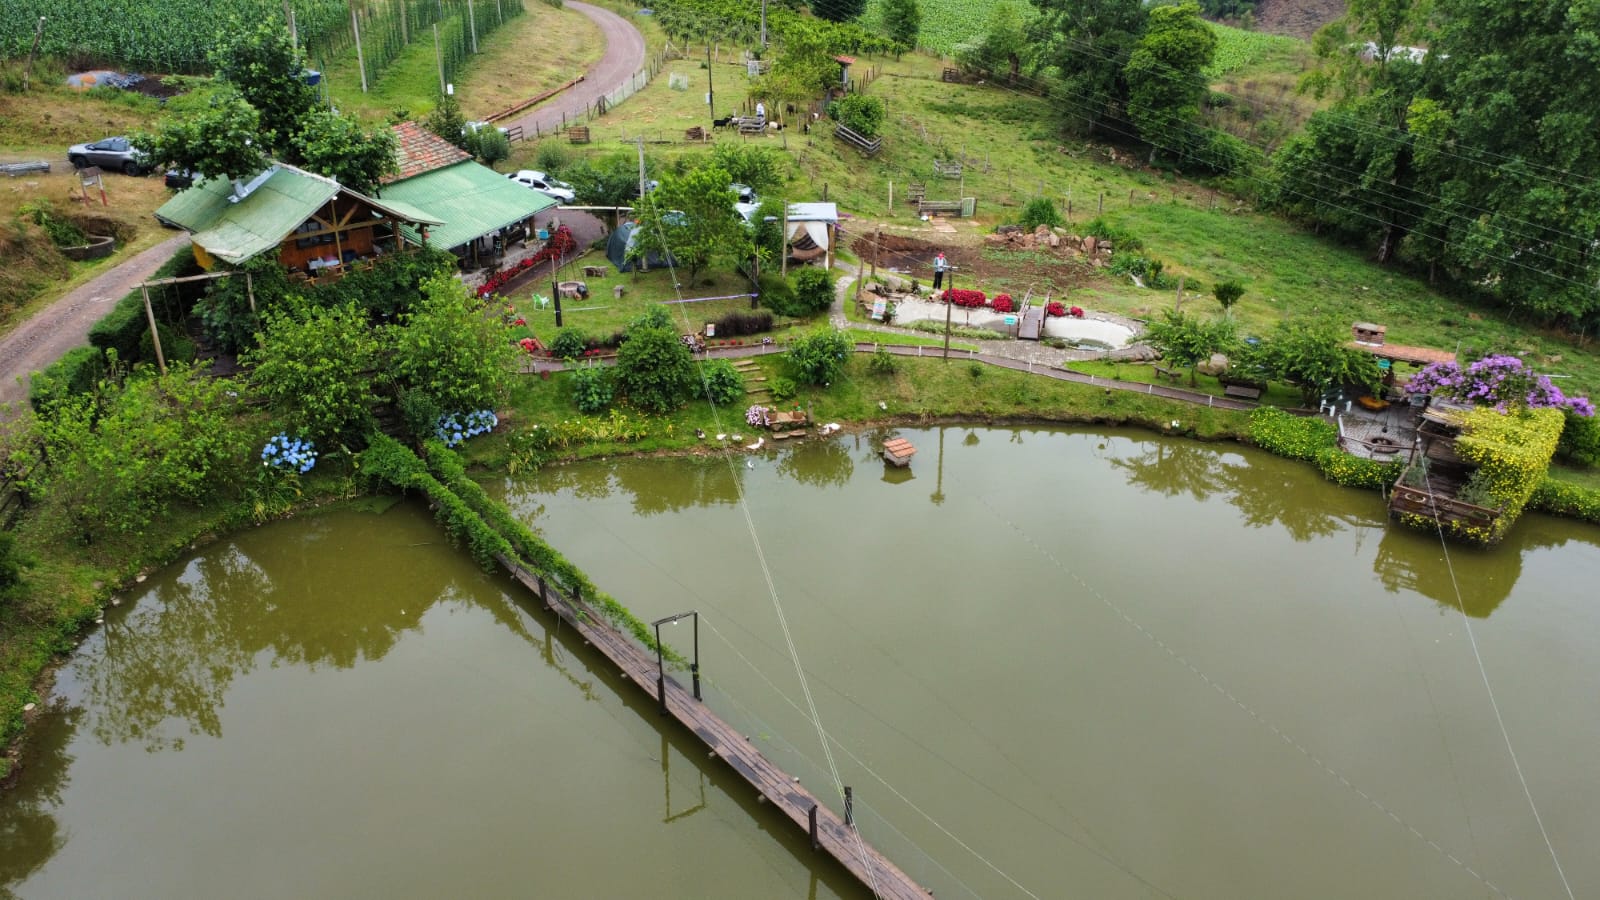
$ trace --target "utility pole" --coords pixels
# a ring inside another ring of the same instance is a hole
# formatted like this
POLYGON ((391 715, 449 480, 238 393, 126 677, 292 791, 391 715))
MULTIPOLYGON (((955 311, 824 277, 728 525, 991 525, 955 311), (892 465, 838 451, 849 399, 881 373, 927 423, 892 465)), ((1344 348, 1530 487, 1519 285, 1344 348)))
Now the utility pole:
POLYGON ((951 318, 953 303, 953 274, 956 268, 952 266, 946 269, 947 278, 946 291, 946 316, 944 336, 943 354, 944 360, 948 363, 949 355, 951 324, 951 318))
POLYGON ((762 0, 761 7, 760 30, 760 46, 763 51, 767 46, 767 25, 766 20, 767 0, 762 0))
POLYGON ((436 54, 436 65, 438 70, 440 89, 440 95, 443 96, 446 90, 446 85, 439 39, 438 24, 434 23, 432 28, 436 54))
POLYGON ((40 16, 36 24, 36 32, 24 70, 23 76, 22 89, 24 93, 28 92, 31 73, 31 67, 42 40, 42 34, 46 17, 40 16))
POLYGON ((351 11, 352 27, 358 58, 358 66, 361 76, 361 86, 363 93, 368 93, 368 85, 364 62, 357 10, 353 5, 351 11))
POLYGON ((787 223, 787 203, 785 203, 784 213, 782 223, 782 233, 780 243, 781 266, 780 271, 781 276, 786 277, 787 271, 787 238, 788 234, 787 223))
POLYGON ((639 197, 642 202, 646 194, 646 177, 645 162, 642 133, 637 139, 637 147, 639 163, 639 197))
POLYGON ((708 44, 707 49, 708 94, 708 105, 710 113, 710 117, 715 118, 714 93, 714 79, 712 70, 711 49, 708 44))

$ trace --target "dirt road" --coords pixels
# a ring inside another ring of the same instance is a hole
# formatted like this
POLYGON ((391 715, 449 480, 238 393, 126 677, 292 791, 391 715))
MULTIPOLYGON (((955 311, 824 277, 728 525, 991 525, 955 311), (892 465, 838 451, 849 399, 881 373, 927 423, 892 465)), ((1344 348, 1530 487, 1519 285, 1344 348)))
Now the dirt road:
POLYGON ((536 133, 546 134, 560 128, 564 118, 570 122, 598 98, 620 86, 644 65, 646 55, 643 35, 622 16, 608 10, 574 0, 568 0, 564 6, 586 16, 597 24, 606 42, 606 50, 602 58, 586 72, 584 80, 550 101, 518 119, 499 122, 502 127, 520 126, 530 136, 536 133))
MULTIPOLYGON (((88 330, 119 300, 141 282, 147 279, 188 240, 187 234, 178 234, 134 256, 79 287, 17 328, 0 341, 0 403, 25 403, 27 395, 26 379, 30 373, 47 367, 67 351, 86 342, 88 330)), ((13 416, 0 407, 0 418, 9 419, 13 416)))

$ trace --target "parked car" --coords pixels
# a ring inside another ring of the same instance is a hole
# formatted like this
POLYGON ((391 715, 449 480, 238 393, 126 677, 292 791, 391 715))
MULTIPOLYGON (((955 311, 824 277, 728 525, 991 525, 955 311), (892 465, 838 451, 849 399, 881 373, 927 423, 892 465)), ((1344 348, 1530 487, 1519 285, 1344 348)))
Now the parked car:
MULTIPOLYGON (((474 133, 490 127, 490 123, 483 121, 467 121, 463 128, 463 134, 474 133)), ((503 135, 509 135, 509 129, 505 127, 496 127, 496 130, 503 135)))
POLYGON ((737 195, 737 202, 743 204, 755 205, 759 204, 759 199, 754 189, 747 185, 740 183, 732 183, 730 186, 732 191, 737 195))
POLYGON ((130 175, 141 175, 147 170, 143 155, 133 147, 128 137, 116 136, 90 143, 76 144, 68 148, 67 154, 69 162, 76 168, 97 166, 104 170, 123 172, 130 175))
POLYGON ((168 169, 164 174, 164 183, 166 187, 177 190, 186 189, 201 177, 191 170, 183 169, 168 169))
POLYGON ((533 170, 521 170, 507 175, 508 179, 552 197, 562 203, 569 204, 575 202, 575 193, 571 185, 551 178, 541 171, 533 170))

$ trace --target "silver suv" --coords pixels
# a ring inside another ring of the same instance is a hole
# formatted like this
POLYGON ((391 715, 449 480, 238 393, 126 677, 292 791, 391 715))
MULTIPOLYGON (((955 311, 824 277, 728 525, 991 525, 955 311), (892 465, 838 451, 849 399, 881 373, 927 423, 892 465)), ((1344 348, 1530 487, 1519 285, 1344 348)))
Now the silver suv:
POLYGON ((117 136, 90 143, 76 144, 68 148, 67 154, 69 162, 78 169, 96 165, 105 170, 124 172, 129 175, 140 175, 148 171, 143 155, 134 148, 127 137, 117 136))

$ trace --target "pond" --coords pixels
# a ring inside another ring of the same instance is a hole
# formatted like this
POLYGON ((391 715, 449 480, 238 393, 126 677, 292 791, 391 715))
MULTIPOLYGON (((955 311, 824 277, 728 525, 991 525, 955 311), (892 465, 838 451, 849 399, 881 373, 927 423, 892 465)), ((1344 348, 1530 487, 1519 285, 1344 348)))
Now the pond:
MULTIPOLYGON (((1596 534, 1588 525, 1526 516, 1499 550, 1475 553, 1385 525, 1381 497, 1330 486, 1307 467, 1230 446, 1209 446, 1137 432, 950 427, 871 432, 727 459, 614 460, 547 468, 530 481, 500 485, 509 504, 646 621, 696 608, 707 703, 820 796, 833 797, 834 774, 853 788, 862 835, 940 897, 1536 897, 1599 893, 1600 783, 1588 770, 1600 734, 1596 534), (920 448, 910 471, 885 467, 875 443, 892 432, 920 448), (1508 752, 1506 734, 1564 873, 1558 874, 1508 752), (827 754, 806 712, 813 702, 831 742, 827 754)), ((863 893, 713 761, 504 579, 480 573, 411 502, 383 510, 345 509, 243 532, 150 577, 59 672, 56 701, 31 734, 29 768, 0 802, 0 885, 26 897, 355 894, 721 897, 859 896, 863 893)), ((688 653, 692 619, 663 634, 688 653)))

